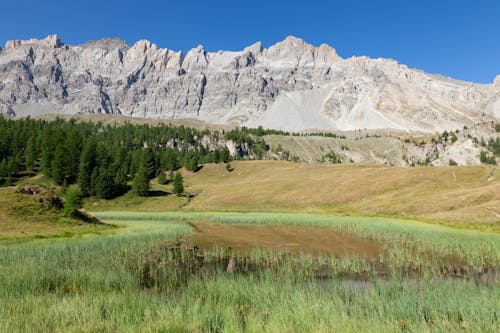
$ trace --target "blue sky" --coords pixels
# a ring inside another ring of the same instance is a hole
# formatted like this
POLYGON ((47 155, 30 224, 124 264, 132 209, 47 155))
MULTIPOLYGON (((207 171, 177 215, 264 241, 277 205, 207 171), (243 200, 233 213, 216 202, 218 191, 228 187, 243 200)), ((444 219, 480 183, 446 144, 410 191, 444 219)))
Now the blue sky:
POLYGON ((4 45, 6 40, 13 39, 40 38, 53 33, 58 33, 66 44, 76 44, 105 37, 121 37, 130 44, 139 39, 148 39, 160 46, 185 51, 202 43, 209 52, 221 49, 238 50, 256 41, 262 41, 265 48, 291 34, 301 38, 316 46, 324 42, 332 45, 343 58, 358 55, 393 58, 404 64, 430 72, 476 82, 490 83, 500 71, 500 0, 445 0, 313 1, 250 0, 242 1, 185 1, 181 0, 169 1, 43 0, 28 0, 20 1, 3 0, 0 9, 0 44, 4 45))

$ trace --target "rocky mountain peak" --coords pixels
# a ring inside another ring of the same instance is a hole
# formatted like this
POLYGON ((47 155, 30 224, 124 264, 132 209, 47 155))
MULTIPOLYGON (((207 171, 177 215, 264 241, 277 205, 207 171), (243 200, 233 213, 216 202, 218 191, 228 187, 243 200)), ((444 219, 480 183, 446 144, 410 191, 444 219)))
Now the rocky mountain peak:
POLYGON ((33 116, 50 113, 118 113, 129 116, 155 118, 197 118, 208 122, 280 129, 291 131, 316 130, 393 129, 408 131, 440 132, 474 124, 484 117, 500 118, 500 76, 490 85, 479 85, 430 74, 404 66, 392 60, 363 57, 340 58, 334 48, 325 44, 315 47, 299 38, 291 36, 264 50, 259 41, 241 51, 229 51, 207 52, 201 45, 192 49, 184 56, 182 52, 159 48, 149 40, 139 40, 131 46, 119 38, 107 38, 75 46, 63 45, 56 34, 41 40, 9 41, 6 49, 0 52, 0 113, 19 116, 33 116))
POLYGON ((307 57, 312 57, 314 47, 303 40, 299 38, 292 36, 286 37, 286 39, 271 46, 265 51, 267 58, 280 62, 285 65, 298 65, 301 59, 304 55, 307 57))
POLYGON ((243 51, 245 53, 259 54, 261 53, 263 49, 262 44, 260 41, 257 42, 245 48, 243 51))
POLYGON ((500 89, 500 75, 497 75, 495 79, 494 80, 493 84, 495 88, 500 89))
POLYGON ((194 48, 189 50, 184 58, 182 65, 183 69, 188 72, 195 71, 201 71, 208 66, 208 61, 206 57, 206 52, 201 44, 194 48))
POLYGON ((10 40, 6 42, 6 49, 10 49, 19 48, 25 46, 41 47, 54 48, 62 47, 63 43, 61 41, 59 36, 55 34, 46 37, 46 38, 39 40, 40 39, 18 40, 10 40))
POLYGON ((101 49, 109 51, 116 49, 125 50, 129 49, 130 47, 127 42, 120 38, 105 38, 98 40, 94 41, 90 41, 81 45, 84 48, 94 48, 101 49))

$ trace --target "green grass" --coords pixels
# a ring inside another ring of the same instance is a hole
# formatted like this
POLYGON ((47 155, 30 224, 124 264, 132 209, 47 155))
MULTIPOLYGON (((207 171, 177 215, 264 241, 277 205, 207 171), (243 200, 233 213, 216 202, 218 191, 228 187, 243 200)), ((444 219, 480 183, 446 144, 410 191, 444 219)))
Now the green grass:
POLYGON ((392 252, 394 256, 398 256, 412 264, 416 261, 423 261, 427 251, 432 251, 437 254, 446 255, 452 255, 463 260, 471 265, 481 266, 487 263, 494 266, 500 266, 500 235, 496 233, 457 229, 444 226, 409 220, 369 217, 343 216, 335 216, 316 214, 253 213, 248 213, 178 212, 148 213, 132 212, 95 212, 96 216, 105 221, 117 221, 136 220, 151 221, 174 220, 182 221, 199 220, 222 223, 271 224, 281 224, 302 225, 333 228, 352 234, 385 242, 392 252), (408 246, 412 248, 412 252, 406 253, 402 252, 408 246), (421 253, 422 257, 416 257, 415 252, 421 253))
POLYGON ((192 230, 186 222, 200 220, 221 223, 270 224, 279 223, 341 229, 367 237, 391 241, 404 240, 443 251, 463 251, 477 265, 481 259, 477 256, 484 249, 498 258, 499 240, 496 234, 460 230, 404 220, 345 216, 334 217, 321 215, 261 213, 157 213, 99 212, 98 217, 119 226, 100 236, 90 235, 70 239, 38 240, 14 244, 0 244, 0 332, 219 332, 332 332, 416 332, 447 331, 494 332, 500 330, 500 289, 497 283, 488 287, 466 280, 427 277, 418 281, 395 275, 388 279, 374 280, 367 290, 337 278, 318 286, 308 277, 289 272, 276 270, 266 271, 262 274, 215 274, 202 278, 194 276, 182 281, 176 259, 165 252, 164 244, 192 230), (154 267, 155 284, 146 288, 143 282, 146 273, 150 274, 154 267))
POLYGON ((75 219, 64 217, 62 212, 53 209, 49 209, 46 205, 40 202, 33 196, 16 193, 14 188, 0 188, 0 241, 20 241, 32 239, 66 237, 80 236, 89 233, 93 233, 98 234, 111 228, 109 226, 85 223, 75 219))

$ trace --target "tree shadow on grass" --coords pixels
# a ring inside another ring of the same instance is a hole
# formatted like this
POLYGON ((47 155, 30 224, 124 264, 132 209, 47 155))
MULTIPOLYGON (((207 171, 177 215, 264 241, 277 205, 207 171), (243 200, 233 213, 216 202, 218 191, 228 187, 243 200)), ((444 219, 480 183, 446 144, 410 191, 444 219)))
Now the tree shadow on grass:
POLYGON ((199 171, 203 168, 203 165, 198 165, 200 166, 196 166, 198 167, 194 170, 192 171, 195 173, 199 171))
POLYGON ((152 190, 154 191, 149 191, 147 196, 150 197, 163 197, 169 195, 173 194, 172 193, 160 190, 152 190))

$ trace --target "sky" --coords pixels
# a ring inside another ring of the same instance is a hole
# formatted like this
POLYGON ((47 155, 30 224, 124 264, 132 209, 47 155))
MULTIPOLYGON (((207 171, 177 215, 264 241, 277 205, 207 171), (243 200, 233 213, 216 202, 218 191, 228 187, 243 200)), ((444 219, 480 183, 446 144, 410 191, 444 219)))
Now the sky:
POLYGON ((341 57, 362 56, 391 58, 411 67, 464 80, 482 83, 491 83, 496 75, 500 74, 500 0, 379 0, 307 1, 258 0, 234 1, 222 0, 188 1, 184 0, 168 1, 44 0, 27 0, 21 1, 3 0, 0 9, 0 45, 5 45, 6 40, 17 39, 42 38, 50 34, 58 34, 65 44, 77 44, 106 37, 119 37, 131 44, 140 39, 148 39, 160 47, 186 51, 201 44, 207 51, 228 50, 240 50, 257 41, 262 41, 265 48, 291 35, 301 38, 316 46, 326 43, 335 48, 341 57))

